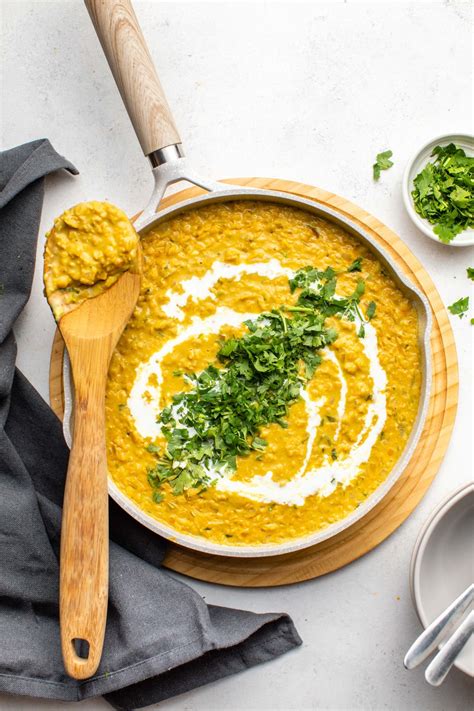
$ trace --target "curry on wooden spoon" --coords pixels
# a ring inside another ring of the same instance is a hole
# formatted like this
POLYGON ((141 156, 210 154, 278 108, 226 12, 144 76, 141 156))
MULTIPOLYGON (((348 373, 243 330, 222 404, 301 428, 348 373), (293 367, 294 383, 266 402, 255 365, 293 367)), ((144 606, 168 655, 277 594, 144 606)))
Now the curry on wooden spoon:
POLYGON ((65 486, 61 541, 60 576, 60 620, 62 652, 66 670, 70 676, 80 679, 91 677, 100 663, 105 632, 108 591, 108 513, 107 468, 105 437, 105 389, 110 358, 117 342, 133 311, 139 295, 141 256, 139 238, 127 216, 119 209, 107 203, 90 202, 77 205, 60 216, 47 236, 44 265, 45 293, 66 344, 71 363, 75 390, 73 438, 65 486))

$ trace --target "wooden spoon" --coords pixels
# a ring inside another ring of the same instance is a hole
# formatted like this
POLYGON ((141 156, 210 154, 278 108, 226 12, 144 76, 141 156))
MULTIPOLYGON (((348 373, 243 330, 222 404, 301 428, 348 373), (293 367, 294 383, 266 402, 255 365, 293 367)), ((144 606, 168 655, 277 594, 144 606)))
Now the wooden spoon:
POLYGON ((62 653, 66 671, 73 678, 84 679, 94 675, 100 662, 105 633, 108 593, 108 503, 105 428, 105 393, 108 368, 112 353, 137 301, 140 289, 139 258, 137 266, 123 273, 114 284, 100 295, 88 299, 59 319, 58 325, 66 344, 71 363, 75 390, 73 438, 69 461, 64 497, 60 553, 60 626, 62 653))

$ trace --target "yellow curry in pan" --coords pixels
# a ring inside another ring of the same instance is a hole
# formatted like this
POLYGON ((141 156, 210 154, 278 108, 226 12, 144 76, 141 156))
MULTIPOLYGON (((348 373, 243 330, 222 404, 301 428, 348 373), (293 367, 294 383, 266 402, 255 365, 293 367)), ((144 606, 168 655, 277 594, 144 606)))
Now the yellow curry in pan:
POLYGON ((386 479, 405 447, 417 415, 421 376, 417 312, 372 252, 338 226, 300 210, 263 202, 243 201, 204 206, 168 219, 142 237, 143 275, 140 299, 111 360, 106 394, 107 454, 110 475, 121 491, 143 511, 176 531, 220 544, 240 546, 283 542, 315 532, 349 515, 386 479))

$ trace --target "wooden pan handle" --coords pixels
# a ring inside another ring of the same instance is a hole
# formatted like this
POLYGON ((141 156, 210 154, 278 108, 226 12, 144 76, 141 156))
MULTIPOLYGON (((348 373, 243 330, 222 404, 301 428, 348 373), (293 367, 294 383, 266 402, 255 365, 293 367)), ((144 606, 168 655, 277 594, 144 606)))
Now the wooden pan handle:
POLYGON ((177 130, 152 60, 132 6, 130 0, 85 0, 85 3, 140 143, 145 155, 173 144, 180 144, 181 140, 177 130))
POLYGON ((102 368, 92 352, 83 356, 89 355, 93 375, 73 367, 75 388, 74 425, 73 440, 68 467, 64 499, 61 536, 60 565, 60 628, 63 659, 67 673, 73 678, 84 679, 93 675, 100 663, 105 633, 108 595, 108 508, 107 469, 105 439, 105 382, 107 370, 107 357, 102 368))

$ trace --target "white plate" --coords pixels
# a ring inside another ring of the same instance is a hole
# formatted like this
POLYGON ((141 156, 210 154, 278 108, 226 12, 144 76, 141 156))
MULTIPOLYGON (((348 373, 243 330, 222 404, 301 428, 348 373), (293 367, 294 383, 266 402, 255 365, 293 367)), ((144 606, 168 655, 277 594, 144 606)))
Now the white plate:
MULTIPOLYGON (((411 563, 410 578, 412 596, 420 620, 425 628, 457 597, 474 581, 474 483, 463 486, 439 505, 421 531, 415 545, 411 563)), ((474 637, 472 637, 457 658, 455 666, 467 674, 474 677, 474 637)))
MULTIPOLYGON (((404 175, 402 183, 402 193, 405 206, 410 217, 416 226, 427 236, 440 244, 443 244, 433 230, 435 226, 422 217, 416 212, 411 194, 414 179, 421 171, 427 163, 434 160, 431 156, 432 150, 438 145, 446 146, 451 142, 464 149, 467 155, 474 156, 474 137, 467 134, 451 134, 437 137, 431 140, 420 149, 408 163, 404 175)), ((474 244, 474 229, 470 228, 457 235, 448 246, 461 247, 466 246, 470 246, 474 244)))

